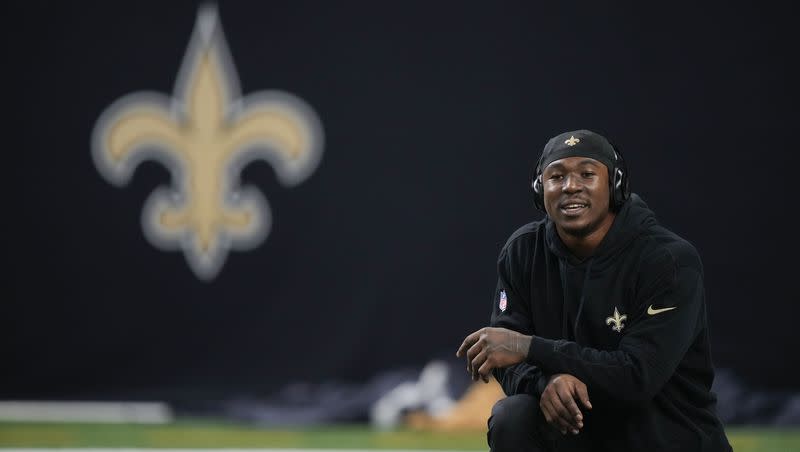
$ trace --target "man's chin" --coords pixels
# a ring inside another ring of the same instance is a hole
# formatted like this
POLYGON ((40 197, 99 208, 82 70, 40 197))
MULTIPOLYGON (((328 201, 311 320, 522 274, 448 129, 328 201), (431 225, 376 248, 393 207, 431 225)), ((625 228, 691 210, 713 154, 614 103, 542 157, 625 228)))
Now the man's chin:
POLYGON ((588 236, 592 232, 593 228, 591 223, 582 221, 578 222, 574 221, 561 221, 557 223, 560 228, 563 232, 572 236, 581 238, 588 236))
POLYGON ((582 238, 588 236, 592 230, 588 227, 578 228, 566 227, 562 227, 562 230, 566 233, 571 236, 582 238))

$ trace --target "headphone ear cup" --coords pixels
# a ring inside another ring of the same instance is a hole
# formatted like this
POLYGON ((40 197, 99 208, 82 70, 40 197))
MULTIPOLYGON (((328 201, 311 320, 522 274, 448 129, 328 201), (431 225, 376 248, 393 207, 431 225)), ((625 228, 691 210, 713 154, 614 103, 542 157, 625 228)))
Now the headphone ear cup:
POLYGON ((615 211, 619 210, 626 200, 629 198, 630 194, 628 171, 626 163, 622 155, 616 147, 612 144, 615 154, 616 161, 614 165, 611 190, 611 205, 615 211))
POLYGON ((533 179, 532 186, 534 193, 534 204, 537 209, 544 211, 543 194, 541 179, 541 175, 538 175, 533 179))
POLYGON ((614 174, 612 182, 612 195, 611 204, 615 211, 621 206, 624 201, 624 195, 622 190, 624 182, 624 174, 622 170, 618 167, 614 169, 614 174))
POLYGON ((621 191, 623 202, 630 197, 630 179, 628 175, 627 166, 623 172, 623 181, 621 187, 621 191))
POLYGON ((612 204, 615 209, 619 209, 630 196, 629 180, 626 169, 616 168, 612 188, 612 204))

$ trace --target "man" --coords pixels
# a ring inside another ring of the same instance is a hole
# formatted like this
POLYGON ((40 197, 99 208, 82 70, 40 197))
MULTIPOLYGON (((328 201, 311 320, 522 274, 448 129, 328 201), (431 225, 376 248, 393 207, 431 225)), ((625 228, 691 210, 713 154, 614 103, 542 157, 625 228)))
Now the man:
POLYGON ((715 413, 716 398, 710 391, 714 375, 710 355, 701 261, 695 247, 660 225, 641 197, 629 193, 627 169, 620 155, 605 137, 585 129, 559 134, 547 143, 537 165, 533 186, 536 206, 548 213, 545 219, 525 225, 513 233, 499 254, 496 296, 490 325, 467 336, 456 355, 467 357, 467 368, 475 380, 495 376, 508 396, 495 404, 489 423, 488 441, 492 451, 606 450, 611 451, 731 451, 723 428, 715 413))

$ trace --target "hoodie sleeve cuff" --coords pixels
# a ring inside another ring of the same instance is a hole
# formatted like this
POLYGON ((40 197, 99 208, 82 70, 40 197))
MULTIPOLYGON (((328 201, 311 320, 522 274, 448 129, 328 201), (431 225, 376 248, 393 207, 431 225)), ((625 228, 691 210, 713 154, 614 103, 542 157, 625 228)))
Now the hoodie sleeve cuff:
POLYGON ((552 368, 556 352, 556 348, 558 341, 547 339, 535 335, 532 336, 530 345, 526 359, 527 362, 541 368, 546 371, 548 367, 552 368))

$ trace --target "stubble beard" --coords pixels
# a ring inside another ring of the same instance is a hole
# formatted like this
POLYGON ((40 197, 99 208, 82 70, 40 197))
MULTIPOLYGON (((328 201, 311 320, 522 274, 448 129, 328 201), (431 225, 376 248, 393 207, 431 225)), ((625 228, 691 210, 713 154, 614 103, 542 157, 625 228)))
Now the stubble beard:
POLYGON ((585 238, 598 229, 603 222, 607 215, 600 215, 592 221, 582 226, 574 227, 567 224, 562 224, 560 225, 563 232, 567 234, 576 238, 585 238))

